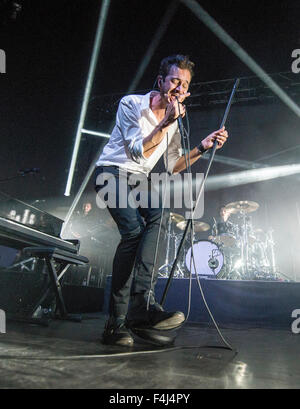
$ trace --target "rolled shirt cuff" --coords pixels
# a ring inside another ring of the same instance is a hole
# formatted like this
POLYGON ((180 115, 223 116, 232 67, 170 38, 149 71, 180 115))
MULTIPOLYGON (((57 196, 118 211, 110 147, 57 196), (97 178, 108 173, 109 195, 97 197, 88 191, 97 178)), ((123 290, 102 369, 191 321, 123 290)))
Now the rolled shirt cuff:
POLYGON ((143 152, 143 139, 137 140, 137 138, 134 138, 130 143, 128 146, 128 149, 131 155, 132 160, 133 160, 138 163, 141 163, 142 160, 146 160, 147 158, 144 157, 143 152))

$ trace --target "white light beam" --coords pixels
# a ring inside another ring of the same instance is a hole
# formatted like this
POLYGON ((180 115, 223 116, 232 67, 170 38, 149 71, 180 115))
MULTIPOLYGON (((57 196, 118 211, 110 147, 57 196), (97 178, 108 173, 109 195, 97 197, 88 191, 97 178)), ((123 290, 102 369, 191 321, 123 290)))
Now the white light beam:
POLYGON ((81 111, 80 117, 77 129, 69 171, 68 176, 66 187, 64 195, 66 196, 70 196, 70 194, 75 168, 78 154, 82 133, 82 129, 83 127, 88 105, 94 77, 100 48, 102 41, 104 29, 110 4, 110 0, 103 0, 95 39, 93 51, 91 59, 83 101, 81 111))
POLYGON ((212 176, 208 177, 205 188, 206 191, 211 190, 216 190, 224 188, 228 188, 242 185, 264 181, 287 176, 295 175, 300 173, 300 164, 292 164, 288 165, 278 166, 258 169, 244 170, 246 171, 228 173, 223 175, 212 176))
POLYGON ((181 0, 209 29, 242 61, 275 93, 299 118, 300 116, 300 108, 272 79, 254 60, 222 27, 194 0, 181 0))

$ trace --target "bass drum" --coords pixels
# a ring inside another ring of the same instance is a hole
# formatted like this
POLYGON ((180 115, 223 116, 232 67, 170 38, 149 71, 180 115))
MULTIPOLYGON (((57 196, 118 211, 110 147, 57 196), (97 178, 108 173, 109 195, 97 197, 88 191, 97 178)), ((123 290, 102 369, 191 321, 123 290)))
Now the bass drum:
MULTIPOLYGON (((201 240, 193 244, 193 250, 194 258, 197 274, 200 276, 204 276, 217 277, 223 266, 224 262, 224 257, 223 253, 220 248, 217 244, 211 241, 205 240, 201 240)), ((190 271, 192 270, 192 274, 195 275, 195 270, 193 260, 191 265, 191 259, 192 247, 190 247, 186 254, 185 261, 187 269, 190 271)))

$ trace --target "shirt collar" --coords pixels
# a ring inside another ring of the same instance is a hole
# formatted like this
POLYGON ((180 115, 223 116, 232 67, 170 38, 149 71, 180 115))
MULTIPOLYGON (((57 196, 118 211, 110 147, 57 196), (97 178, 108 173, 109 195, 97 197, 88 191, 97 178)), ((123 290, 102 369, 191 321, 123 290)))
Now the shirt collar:
POLYGON ((150 99, 151 93, 154 91, 150 91, 150 92, 146 94, 142 97, 141 110, 150 110, 150 99))

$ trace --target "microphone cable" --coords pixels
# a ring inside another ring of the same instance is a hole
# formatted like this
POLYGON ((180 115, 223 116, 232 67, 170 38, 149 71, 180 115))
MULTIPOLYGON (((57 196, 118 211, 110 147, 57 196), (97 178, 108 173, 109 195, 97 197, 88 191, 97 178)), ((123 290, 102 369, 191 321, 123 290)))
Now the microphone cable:
MULTIPOLYGON (((185 165, 189 176, 188 178, 189 190, 189 196, 190 206, 192 207, 193 200, 192 195, 192 177, 190 159, 190 152, 188 148, 189 144, 189 134, 190 130, 188 118, 186 109, 186 118, 187 122, 188 132, 184 128, 182 119, 180 116, 178 120, 180 132, 182 136, 182 142, 185 161, 185 165), (186 139, 188 142, 188 146, 186 146, 186 139)), ((189 279, 188 300, 188 307, 185 321, 186 323, 188 319, 190 314, 191 309, 192 291, 192 274, 190 269, 189 279)), ((178 109, 180 115, 180 106, 179 102, 178 97, 176 97, 178 109)), ((191 245, 193 243, 190 236, 191 245)), ((193 219, 191 222, 193 227, 193 219)), ((191 229, 190 232, 191 235, 191 229)))
MULTIPOLYGON (((160 221, 156 244, 153 264, 151 277, 150 288, 147 300, 147 310, 149 310, 150 305, 150 301, 153 284, 155 272, 157 268, 158 249, 161 236, 161 232, 165 209, 167 189, 168 172, 166 170, 165 175, 165 188, 164 188, 162 204, 160 221)), ((169 136, 167 131, 166 136, 166 145, 167 143, 166 152, 166 169, 168 169, 168 156, 169 136)), ((158 186, 158 199, 160 202, 159 184, 158 186)), ((158 276, 158 272, 157 270, 157 274, 158 276)))
MULTIPOLYGON (((192 268, 192 263, 193 265, 195 274, 199 290, 208 313, 220 337, 229 350, 236 351, 236 349, 232 347, 223 335, 208 305, 197 271, 195 259, 194 254, 194 215, 192 212, 191 217, 190 239, 191 243, 191 257, 190 261, 189 288, 188 314, 190 313, 191 299, 192 268)), ((190 204, 192 207, 193 201, 192 183, 191 182, 192 176, 190 158, 190 128, 188 115, 186 109, 186 119, 188 131, 182 126, 184 134, 182 139, 183 143, 184 152, 187 152, 187 154, 184 153, 186 166, 187 171, 190 176, 189 179, 190 204), (188 142, 186 147, 185 139, 188 142)), ((212 162, 214 156, 211 156, 202 184, 207 178, 212 162)), ((180 113, 180 107, 179 102, 177 97, 178 108, 180 113)), ((202 194, 201 189, 200 190, 200 194, 202 194)), ((187 321, 188 316, 187 317, 185 321, 187 321)), ((197 196, 197 190, 196 193, 197 196)))
MULTIPOLYGON (((220 337, 229 350, 236 351, 226 340, 222 334, 215 320, 206 300, 200 280, 197 273, 193 247, 194 245, 194 219, 193 221, 194 214, 191 212, 191 226, 190 230, 191 254, 189 280, 188 303, 188 308, 184 322, 187 322, 191 310, 192 290, 192 263, 193 265, 197 282, 204 304, 211 319, 220 337)), ((186 118, 188 131, 184 128, 181 116, 178 117, 178 125, 181 132, 182 130, 182 141, 186 168, 189 175, 188 182, 189 186, 190 206, 193 207, 192 175, 190 159, 190 127, 188 115, 186 109, 186 118)), ((162 223, 165 210, 165 203, 166 199, 167 185, 165 183, 165 190, 163 196, 162 210, 156 244, 152 271, 150 288, 147 299, 147 310, 149 310, 152 290, 157 261, 159 243, 161 235, 162 223)), ((166 141, 167 145, 166 150, 166 168, 168 171, 168 150, 169 144, 168 131, 166 137, 166 141)), ((206 179, 211 166, 213 157, 211 157, 202 184, 206 179)), ((177 96, 176 98, 178 104, 179 116, 180 114, 180 104, 177 96)), ((167 184, 167 177, 168 173, 166 171, 166 182, 167 184)))

